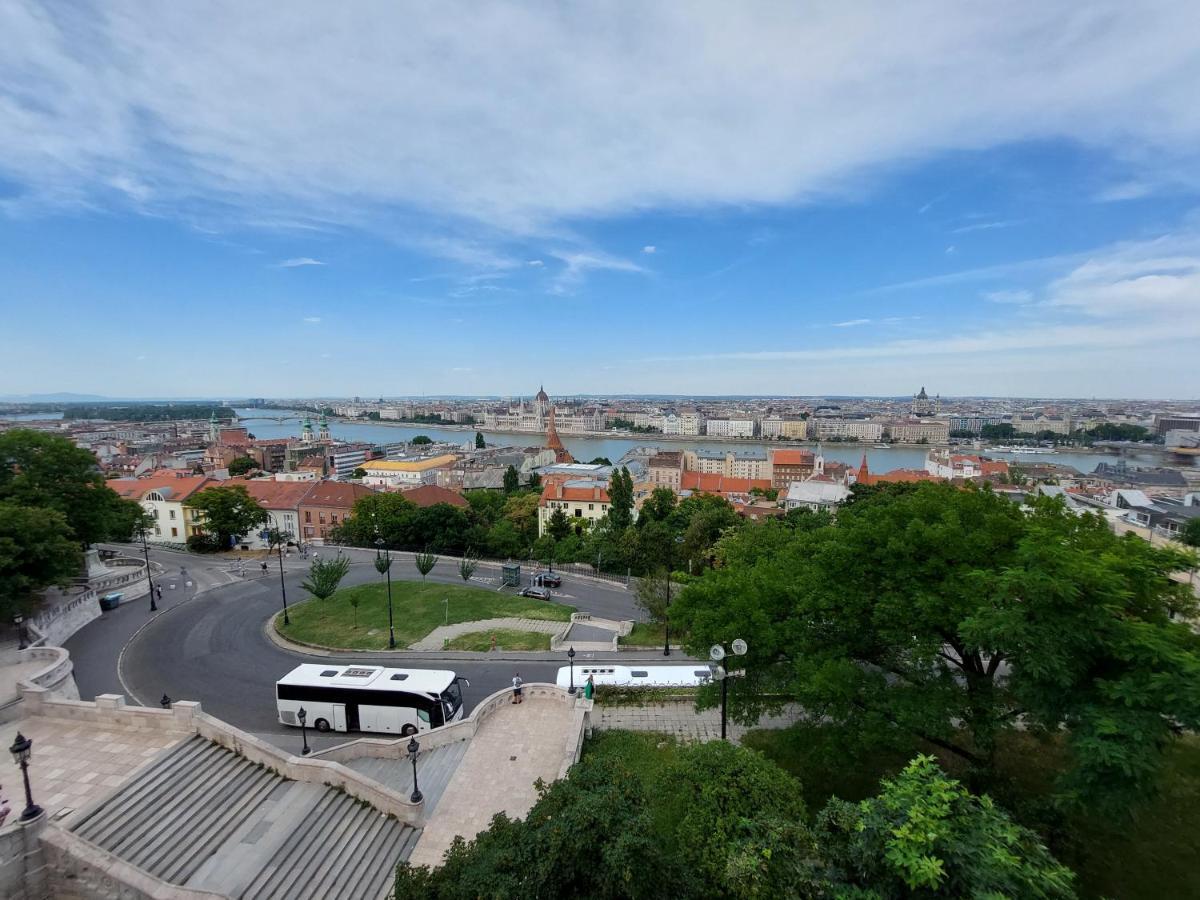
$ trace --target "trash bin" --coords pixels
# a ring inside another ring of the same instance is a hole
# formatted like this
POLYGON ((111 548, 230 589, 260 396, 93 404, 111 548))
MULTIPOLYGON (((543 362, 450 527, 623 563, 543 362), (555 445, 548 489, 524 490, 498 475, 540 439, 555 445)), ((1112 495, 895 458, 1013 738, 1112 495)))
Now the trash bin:
POLYGON ((119 605, 123 598, 123 593, 118 592, 114 592, 101 596, 99 601, 102 611, 106 611, 114 609, 119 605))

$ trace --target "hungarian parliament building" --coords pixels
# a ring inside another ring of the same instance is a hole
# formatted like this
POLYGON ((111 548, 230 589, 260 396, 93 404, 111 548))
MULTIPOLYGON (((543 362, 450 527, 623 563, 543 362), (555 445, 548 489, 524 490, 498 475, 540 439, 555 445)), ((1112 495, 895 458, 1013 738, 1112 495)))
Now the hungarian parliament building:
POLYGON ((540 389, 531 402, 521 399, 503 406, 486 408, 483 412, 482 427, 501 430, 539 432, 547 431, 553 413, 554 425, 558 431, 567 433, 599 432, 605 429, 605 412, 602 407, 594 405, 589 406, 571 405, 557 409, 544 390, 540 389))

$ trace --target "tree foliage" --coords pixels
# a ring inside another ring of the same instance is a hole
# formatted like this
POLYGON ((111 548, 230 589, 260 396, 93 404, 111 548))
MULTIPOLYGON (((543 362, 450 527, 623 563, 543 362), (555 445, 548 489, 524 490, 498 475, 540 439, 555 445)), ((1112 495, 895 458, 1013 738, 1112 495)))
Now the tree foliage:
MULTIPOLYGON (((994 754, 998 736, 1018 728, 1045 735, 1065 728, 1071 750, 1071 766, 1059 785, 1059 800, 1089 799, 1122 806, 1151 784, 1159 768, 1162 749, 1178 727, 1200 726, 1200 655, 1196 635, 1171 617, 1193 615, 1196 600, 1169 576, 1189 563, 1183 554, 1151 546, 1135 537, 1117 538, 1099 517, 1070 515, 1058 501, 1040 500, 1029 513, 991 492, 929 483, 875 492, 841 508, 835 524, 783 533, 780 529, 743 528, 722 550, 727 564, 685 589, 671 616, 689 629, 689 649, 696 654, 732 633, 750 642, 747 667, 753 678, 770 679, 784 695, 843 729, 847 739, 875 742, 912 734, 968 761, 981 785, 995 777, 994 754)), ((751 713, 757 704, 734 696, 735 714, 751 713)))
POLYGON ((107 485, 92 453, 76 446, 69 439, 28 429, 13 429, 0 434, 0 501, 24 507, 54 510, 64 517, 75 540, 85 546, 106 539, 127 540, 132 532, 133 519, 141 512, 139 504, 123 499, 107 485))
POLYGON ((556 508, 552 513, 548 521, 547 528, 548 533, 557 541, 561 541, 567 537, 571 530, 571 523, 565 512, 560 508, 556 508))
POLYGON ((426 435, 417 435, 411 439, 410 443, 414 445, 428 445, 433 443, 432 439, 426 435))
POLYGON ((461 557, 459 565, 459 572, 460 576, 464 582, 469 582, 473 575, 478 565, 478 559, 473 556, 469 550, 461 557))
POLYGON ((80 571, 82 564, 82 553, 65 516, 54 509, 21 506, 0 501, 0 621, 9 622, 16 613, 27 614, 37 605, 37 594, 53 585, 66 587, 80 571))
POLYGON ((610 505, 607 515, 613 528, 618 531, 629 527, 632 523, 632 514, 634 501, 632 477, 625 466, 611 473, 608 489, 610 505))
POLYGON ((477 431, 475 437, 475 445, 476 449, 486 449, 486 442, 482 433, 477 431))
POLYGON ((185 501, 185 505, 204 513, 204 525, 206 529, 217 534, 221 549, 227 549, 232 539, 249 534, 269 520, 269 515, 248 492, 243 485, 219 485, 202 490, 185 501))
POLYGON ((230 475, 236 477, 245 475, 248 472, 258 468, 258 463, 252 458, 248 456, 239 456, 230 461, 227 467, 230 475))
POLYGON ((423 582, 429 573, 436 565, 438 560, 438 556, 427 549, 414 554, 414 564, 421 575, 423 582))
POLYGON ((1182 531, 1182 540, 1185 545, 1192 547, 1200 547, 1200 518, 1193 518, 1188 521, 1182 531))
POLYGON ((519 490, 520 484, 519 474, 515 466, 509 465, 506 469, 503 476, 503 488, 506 493, 511 494, 519 490))
POLYGON ((350 567, 349 557, 339 556, 327 559, 314 559, 310 567, 308 578, 302 583, 301 587, 312 596, 320 600, 326 600, 336 592, 350 567))

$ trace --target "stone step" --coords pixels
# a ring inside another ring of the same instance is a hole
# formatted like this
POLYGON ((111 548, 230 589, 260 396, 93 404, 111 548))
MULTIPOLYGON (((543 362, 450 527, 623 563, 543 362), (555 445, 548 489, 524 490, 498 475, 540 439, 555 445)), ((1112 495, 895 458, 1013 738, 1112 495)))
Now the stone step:
MULTIPOLYGON (((425 800, 425 813, 426 819, 432 813, 467 749, 468 741, 459 741, 422 752, 418 760, 418 783, 425 800)), ((406 757, 363 757, 346 762, 347 766, 407 796, 412 793, 412 764, 406 757)), ((404 745, 398 744, 398 752, 404 745)))

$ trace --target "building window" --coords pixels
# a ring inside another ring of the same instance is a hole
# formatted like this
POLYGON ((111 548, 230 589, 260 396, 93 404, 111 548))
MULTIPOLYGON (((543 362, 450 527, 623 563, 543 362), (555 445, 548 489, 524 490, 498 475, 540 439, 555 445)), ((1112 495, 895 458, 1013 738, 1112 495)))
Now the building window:
POLYGON ((576 508, 574 512, 576 518, 577 517, 582 517, 582 512, 583 512, 581 508, 576 508))
POLYGON ((176 519, 176 512, 173 508, 172 510, 169 510, 169 517, 172 521, 176 519))
POLYGON ((330 518, 331 524, 338 525, 338 514, 332 512, 330 518))
POLYGON ((176 526, 171 528, 171 533, 173 537, 177 537, 178 533, 176 526))
POLYGON ((594 509, 594 504, 589 504, 588 507, 589 511, 595 510, 594 509))
POLYGON ((304 515, 306 523, 311 523, 312 519, 311 518, 311 511, 305 511, 304 515))
POLYGON ((325 515, 322 511, 322 513, 319 513, 318 520, 319 518, 319 524, 325 524, 325 515))

